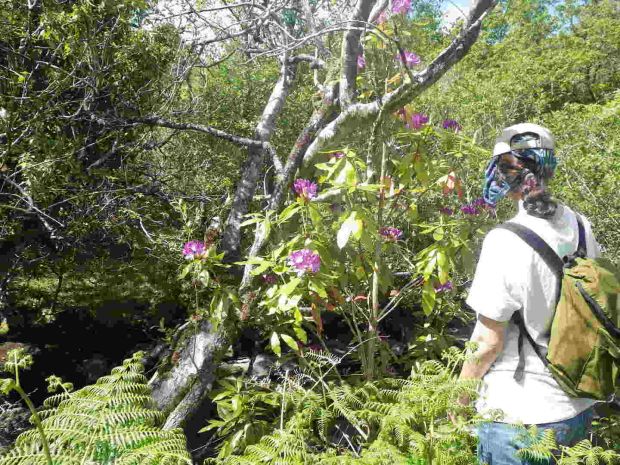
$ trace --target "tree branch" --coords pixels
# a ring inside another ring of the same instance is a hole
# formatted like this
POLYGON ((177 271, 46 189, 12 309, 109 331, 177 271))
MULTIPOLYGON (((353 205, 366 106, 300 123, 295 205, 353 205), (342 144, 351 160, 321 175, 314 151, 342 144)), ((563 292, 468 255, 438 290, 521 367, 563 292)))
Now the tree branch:
POLYGON ((433 61, 427 68, 413 75, 414 81, 409 79, 395 90, 382 96, 374 102, 353 104, 343 110, 341 114, 321 131, 308 149, 304 158, 304 166, 308 166, 316 154, 328 143, 333 143, 372 120, 383 109, 384 113, 388 114, 407 103, 437 81, 441 77, 456 63, 463 58, 477 39, 483 19, 495 6, 497 0, 478 0, 472 8, 467 24, 457 38, 445 49, 433 61))
POLYGON ((241 224, 243 217, 247 212, 263 167, 263 154, 270 138, 275 129, 275 121, 281 112, 294 80, 295 64, 290 64, 286 53, 282 60, 280 76, 272 91, 255 131, 256 138, 261 142, 261 146, 253 145, 249 147, 248 156, 242 170, 242 176, 237 185, 232 207, 227 220, 221 243, 222 250, 226 253, 227 260, 234 261, 238 259, 240 254, 241 224))
POLYGON ((369 22, 374 23, 385 9, 388 5, 388 0, 382 0, 377 3, 376 3, 371 12, 369 16, 369 22))
POLYGON ((28 206, 28 211, 34 214, 47 232, 50 238, 53 242, 53 244, 62 239, 57 233, 56 229, 52 226, 48 220, 53 221, 61 227, 66 227, 63 223, 50 216, 37 207, 33 199, 25 189, 18 183, 14 181, 7 176, 0 173, 0 179, 15 188, 21 196, 19 198, 25 202, 28 206))
POLYGON ((344 36, 342 44, 341 69, 340 86, 340 102, 343 109, 352 104, 355 100, 355 93, 356 87, 355 83, 357 74, 357 58, 361 51, 360 40, 363 30, 359 28, 366 25, 372 8, 376 0, 360 0, 349 24, 352 28, 348 30, 344 36))
MULTIPOLYGON (((322 105, 313 113, 304 129, 298 137, 287 159, 287 162, 278 179, 272 195, 265 210, 270 211, 277 211, 282 204, 285 198, 285 194, 291 182, 294 175, 300 166, 306 151, 316 133, 322 129, 332 117, 335 111, 334 101, 336 101, 338 90, 338 83, 328 88, 328 92, 325 93, 322 105)), ((260 222, 255 233, 254 241, 248 254, 249 258, 256 257, 260 252, 266 240, 266 232, 260 222)), ((240 288, 242 291, 249 287, 252 280, 252 276, 251 272, 254 266, 247 264, 244 268, 243 276, 240 288)))
POLYGON ((324 61, 311 55, 304 54, 300 54, 289 58, 289 62, 293 64, 301 62, 310 62, 310 69, 321 69, 325 68, 326 64, 324 61))
MULTIPOLYGON (((135 125, 142 124, 150 126, 155 126, 181 130, 192 130, 208 134, 242 146, 269 149, 268 145, 263 141, 230 134, 218 129, 208 126, 191 123, 181 123, 170 121, 158 116, 149 116, 140 118, 133 118, 125 121, 131 125, 135 125)), ((104 125, 106 120, 101 120, 104 125)))

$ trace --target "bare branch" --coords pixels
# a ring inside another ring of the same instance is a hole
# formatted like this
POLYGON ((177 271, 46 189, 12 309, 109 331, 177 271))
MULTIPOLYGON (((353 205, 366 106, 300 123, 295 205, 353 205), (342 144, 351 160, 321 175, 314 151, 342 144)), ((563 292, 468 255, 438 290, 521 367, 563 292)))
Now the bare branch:
POLYGON ((61 239, 56 230, 50 223, 50 221, 54 222, 61 227, 65 227, 65 225, 56 219, 52 217, 37 207, 34 201, 27 191, 18 183, 13 180, 8 176, 0 174, 0 180, 8 184, 18 191, 21 197, 17 196, 28 205, 28 211, 32 212, 38 219, 48 233, 50 238, 55 241, 61 239))
POLYGON ((212 127, 193 123, 181 123, 170 121, 158 116, 149 116, 147 117, 130 119, 125 121, 131 125, 145 124, 144 125, 163 127, 180 130, 192 130, 204 133, 223 139, 241 146, 263 148, 267 149, 268 147, 263 141, 237 136, 212 127))
POLYGON ((324 61, 318 58, 311 55, 300 54, 290 58, 289 61, 290 63, 309 62, 311 69, 321 69, 325 68, 326 64, 324 61))

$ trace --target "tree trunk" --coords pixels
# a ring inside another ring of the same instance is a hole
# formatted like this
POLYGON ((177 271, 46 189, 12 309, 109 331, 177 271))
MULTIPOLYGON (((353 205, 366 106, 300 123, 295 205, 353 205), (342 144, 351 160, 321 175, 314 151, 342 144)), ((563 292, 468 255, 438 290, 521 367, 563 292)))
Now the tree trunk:
MULTIPOLYGON (((232 342, 236 339, 236 333, 226 332, 222 324, 215 332, 210 324, 204 323, 197 329, 191 327, 183 331, 180 338, 182 347, 175 351, 172 358, 175 364, 169 372, 164 375, 157 374, 150 382, 155 400, 159 408, 168 413, 164 427, 168 429, 181 426, 188 415, 198 407, 212 388, 215 370, 232 342)), ((247 212, 263 167, 264 146, 249 146, 248 157, 245 161, 222 239, 221 249, 225 252, 227 261, 231 262, 240 259, 241 225, 244 216, 247 212)), ((282 64, 280 77, 273 89, 255 131, 256 139, 268 145, 271 136, 275 129, 275 120, 282 110, 293 83, 295 64, 289 63, 287 53, 282 57, 282 64)))
POLYGON ((235 338, 236 334, 227 333, 221 324, 214 332, 212 325, 204 321, 199 327, 190 326, 182 332, 180 345, 172 354, 172 367, 168 372, 161 374, 157 372, 149 382, 152 389, 152 395, 159 409, 167 413, 167 418, 163 427, 167 429, 177 428, 183 425, 185 418, 200 405, 212 388, 215 377, 215 371, 231 343, 235 338))
MULTIPOLYGON (((260 147, 249 147, 248 156, 242 168, 242 175, 236 190, 231 210, 223 234, 221 248, 226 254, 226 261, 232 262, 240 260, 241 224, 244 216, 248 211, 249 205, 254 195, 255 189, 263 168, 264 148, 260 147)), ((282 64, 280 78, 274 87, 255 131, 255 138, 264 143, 268 143, 275 129, 275 121, 281 112, 292 85, 294 78, 295 64, 289 62, 287 52, 282 58, 282 64)))

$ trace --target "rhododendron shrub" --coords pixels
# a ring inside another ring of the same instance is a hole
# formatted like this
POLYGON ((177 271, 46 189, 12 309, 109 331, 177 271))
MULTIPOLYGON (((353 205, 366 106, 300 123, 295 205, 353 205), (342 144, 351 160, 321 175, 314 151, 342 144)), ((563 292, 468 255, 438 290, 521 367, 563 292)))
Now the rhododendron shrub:
POLYGON ((366 377, 371 378, 386 370, 396 356, 391 352, 389 336, 380 336, 381 323, 404 299, 428 317, 445 310, 463 281, 464 271, 472 266, 472 240, 480 235, 480 228, 492 215, 479 201, 478 182, 471 190, 464 180, 474 168, 473 159, 482 153, 472 142, 457 133, 453 127, 444 128, 442 119, 431 124, 427 115, 405 111, 405 119, 396 114, 392 122, 395 134, 390 144, 376 143, 370 155, 347 146, 325 153, 321 162, 293 181, 288 205, 277 214, 255 215, 246 222, 247 228, 259 224, 269 233, 269 243, 260 256, 252 257, 242 264, 252 267, 255 287, 246 317, 263 323, 270 333, 269 345, 275 354, 282 355, 284 346, 301 355, 303 347, 321 340, 323 333, 323 312, 334 312, 349 325, 351 341, 366 377))

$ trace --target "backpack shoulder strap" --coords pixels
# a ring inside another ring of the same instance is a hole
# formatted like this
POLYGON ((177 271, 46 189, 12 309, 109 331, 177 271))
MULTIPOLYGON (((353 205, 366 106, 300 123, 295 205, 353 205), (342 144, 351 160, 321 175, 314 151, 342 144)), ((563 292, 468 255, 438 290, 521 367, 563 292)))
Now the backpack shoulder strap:
POLYGON ((536 344, 536 343, 527 330, 520 310, 513 313, 511 320, 519 329, 518 346, 518 351, 519 359, 517 367, 513 377, 518 383, 523 379, 525 364, 525 356, 523 350, 523 338, 525 336, 536 354, 546 367, 548 366, 549 362, 546 357, 545 350, 536 344))
POLYGON ((537 252, 558 277, 562 277, 564 266, 564 262, 552 248, 537 234, 535 232, 524 226, 513 222, 507 222, 498 226, 498 228, 509 230, 519 237, 537 252))
POLYGON ((585 234, 585 230, 581 216, 577 213, 576 216, 578 227, 579 236, 578 247, 575 255, 584 259, 587 255, 587 247, 585 234))
MULTIPOLYGON (((498 228, 509 230, 518 236, 538 253, 551 269, 558 278, 559 282, 558 290, 556 293, 556 302, 559 298, 559 292, 561 288, 561 280, 564 268, 564 262, 554 250, 536 233, 523 225, 511 222, 507 222, 498 226, 498 228)), ((535 342, 527 330, 520 310, 513 313, 511 320, 518 328, 519 332, 518 345, 518 349, 519 361, 513 378, 519 383, 522 379, 524 374, 525 362, 525 355, 523 349, 523 339, 526 338, 537 355, 546 367, 548 363, 545 355, 539 346, 535 342)))

